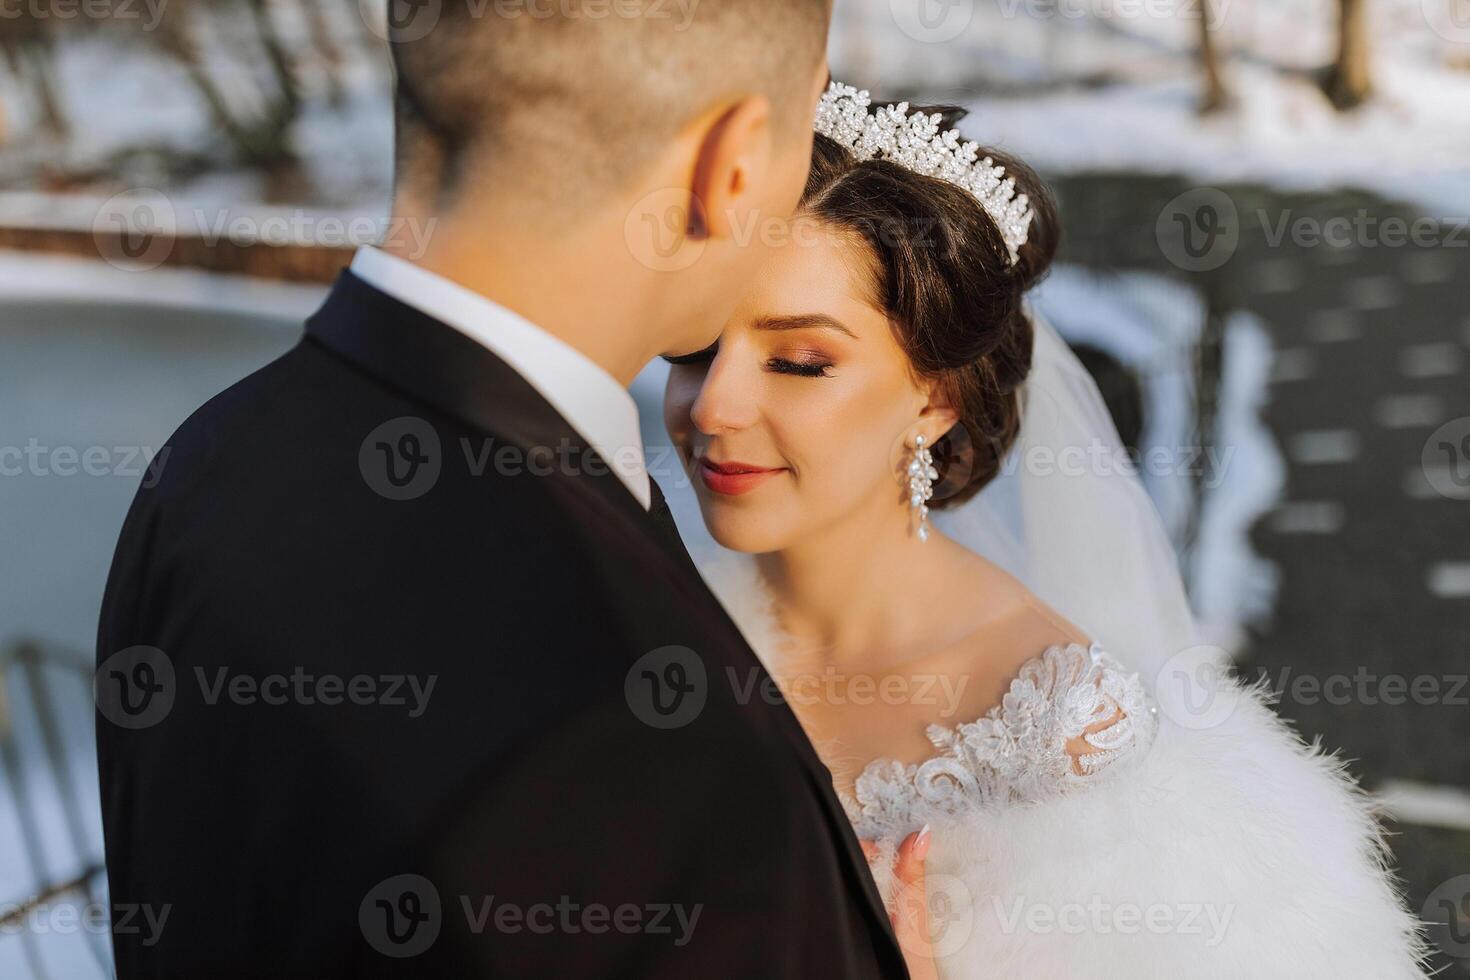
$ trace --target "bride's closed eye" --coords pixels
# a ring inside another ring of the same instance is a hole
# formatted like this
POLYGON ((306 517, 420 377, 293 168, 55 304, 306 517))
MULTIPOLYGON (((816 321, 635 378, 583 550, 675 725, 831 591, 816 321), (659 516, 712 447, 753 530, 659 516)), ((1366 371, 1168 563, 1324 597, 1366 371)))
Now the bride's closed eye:
MULTIPOLYGON (((774 373, 813 378, 829 377, 827 371, 834 365, 831 360, 818 352, 801 352, 801 356, 784 357, 776 356, 766 359, 765 368, 774 373)), ((698 351, 680 355, 665 354, 660 356, 670 364, 679 366, 701 364, 711 361, 718 352, 719 345, 717 341, 708 347, 698 351)))
POLYGON ((766 367, 775 373, 817 378, 829 377, 826 371, 833 366, 833 362, 820 355, 813 354, 799 359, 792 359, 780 357, 773 357, 767 360, 766 367))

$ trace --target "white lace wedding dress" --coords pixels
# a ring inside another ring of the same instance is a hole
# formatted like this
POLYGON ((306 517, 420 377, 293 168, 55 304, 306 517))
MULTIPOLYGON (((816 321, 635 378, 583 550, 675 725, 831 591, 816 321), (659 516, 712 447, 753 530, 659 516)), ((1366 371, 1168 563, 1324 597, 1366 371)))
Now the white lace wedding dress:
POLYGON ((1079 788, 1151 745, 1157 725, 1156 709, 1137 676, 1128 674, 1098 644, 1054 646, 1022 665, 1003 698, 981 718, 953 726, 929 725, 927 735, 937 751, 923 763, 906 765, 890 760, 874 760, 857 776, 853 793, 838 793, 860 838, 892 841, 927 823, 950 820, 1001 806, 1036 802, 1079 788))

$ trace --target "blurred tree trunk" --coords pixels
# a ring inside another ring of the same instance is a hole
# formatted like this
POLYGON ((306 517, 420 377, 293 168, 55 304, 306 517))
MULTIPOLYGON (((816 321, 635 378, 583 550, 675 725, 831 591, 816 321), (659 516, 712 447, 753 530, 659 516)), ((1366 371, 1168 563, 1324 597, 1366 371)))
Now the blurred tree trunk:
POLYGON ((1334 106, 1340 110, 1350 109, 1362 104, 1372 93, 1367 8, 1367 0, 1339 0, 1339 30, 1337 59, 1323 78, 1323 90, 1334 106))
POLYGON ((34 103, 41 127, 46 132, 58 138, 65 138, 71 130, 55 82, 55 61, 51 38, 45 25, 33 21, 6 24, 6 33, 0 36, 0 48, 4 51, 10 70, 20 85, 28 89, 29 98, 34 103))
POLYGON ((248 0, 248 6, 255 22, 259 40, 266 53, 267 60, 272 70, 281 98, 276 104, 273 114, 283 116, 286 122, 294 118, 300 104, 300 96, 290 58, 272 20, 267 0, 248 0))
POLYGON ((1218 52, 1210 25, 1212 8, 1211 0, 1199 0, 1199 36, 1201 67, 1203 72, 1204 90, 1200 104, 1201 114, 1217 113, 1228 105, 1228 97, 1220 67, 1218 52))
POLYGON ((30 57, 31 78, 33 89, 40 111, 42 125, 47 131, 60 138, 67 137, 70 128, 54 83, 54 61, 49 41, 39 45, 28 46, 27 51, 30 57))

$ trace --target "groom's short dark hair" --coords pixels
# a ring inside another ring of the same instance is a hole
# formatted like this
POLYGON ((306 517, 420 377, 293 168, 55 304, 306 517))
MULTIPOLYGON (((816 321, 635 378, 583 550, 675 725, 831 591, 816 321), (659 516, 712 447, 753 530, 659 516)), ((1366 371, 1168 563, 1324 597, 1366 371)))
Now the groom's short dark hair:
POLYGON ((806 92, 825 45, 832 0, 389 0, 396 15, 390 46, 397 75, 395 98, 395 184, 443 203, 468 181, 513 181, 518 192, 563 202, 590 191, 602 193, 630 182, 692 116, 716 103, 723 93, 766 92, 776 107, 806 103, 790 95, 806 92))

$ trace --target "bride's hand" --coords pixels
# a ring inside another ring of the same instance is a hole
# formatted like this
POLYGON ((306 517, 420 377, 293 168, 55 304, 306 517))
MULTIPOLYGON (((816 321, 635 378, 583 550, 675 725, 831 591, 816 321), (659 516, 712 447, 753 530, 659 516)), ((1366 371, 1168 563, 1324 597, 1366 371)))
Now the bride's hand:
MULTIPOLYGON (((911 980, 937 980, 938 974, 933 960, 929 929, 928 903, 925 880, 925 860, 930 842, 930 832, 927 824, 921 831, 908 835, 899 846, 894 862, 895 892, 890 918, 905 958, 911 980)), ((869 841, 859 841, 870 864, 879 856, 877 843, 869 841)))

